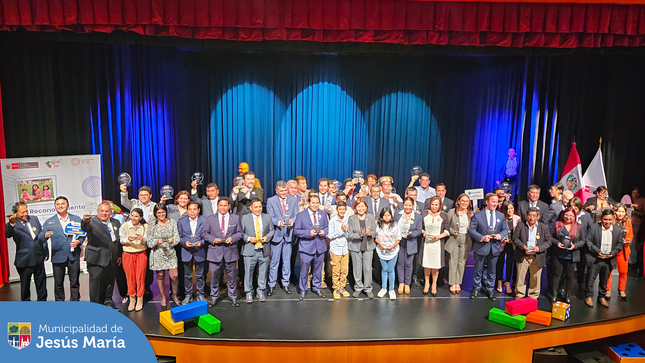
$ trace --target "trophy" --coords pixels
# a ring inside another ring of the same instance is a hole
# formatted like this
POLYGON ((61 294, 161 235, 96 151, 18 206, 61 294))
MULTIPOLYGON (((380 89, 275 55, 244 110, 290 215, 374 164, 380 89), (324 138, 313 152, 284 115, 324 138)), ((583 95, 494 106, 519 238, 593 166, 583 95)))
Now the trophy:
POLYGON ((495 227, 493 226, 489 226, 489 234, 491 238, 492 239, 495 234, 495 227))
POLYGON ((353 178, 356 179, 364 179, 364 173, 362 171, 358 170, 354 170, 353 173, 353 178))
POLYGON ((123 172, 119 174, 118 179, 119 185, 124 184, 128 187, 131 185, 132 181, 132 179, 130 175, 126 172, 123 172))
POLYGON ((196 172, 192 174, 191 181, 194 181, 198 184, 196 185, 201 185, 203 181, 204 177, 202 173, 200 172, 196 172))
POLYGON ((419 166, 414 166, 411 170, 411 175, 414 176, 419 176, 422 172, 423 174, 423 169, 419 166))
POLYGON ((332 184, 335 186, 337 192, 339 192, 343 190, 343 186, 341 182, 337 180, 333 180, 332 184))
POLYGON ((504 191, 505 194, 509 194, 510 195, 512 191, 512 187, 510 183, 506 182, 502 182, 500 186, 504 191))
POLYGON ((161 188, 160 192, 161 196, 166 198, 167 199, 171 199, 174 193, 174 189, 169 185, 165 185, 161 188))
POLYGON ((93 202, 87 202, 85 205, 85 214, 96 215, 97 211, 97 203, 93 202))
POLYGON ((235 186, 238 187, 242 187, 243 185, 244 180, 242 176, 237 176, 234 181, 235 186))
POLYGON ((320 224, 316 223, 314 226, 314 230, 316 234, 320 234, 319 233, 321 229, 320 228, 320 224))
POLYGON ((571 246, 571 240, 570 236, 565 236, 564 239, 563 244, 566 249, 569 249, 571 246))
POLYGON ((611 251, 611 243, 601 244, 601 253, 605 255, 608 255, 611 251))

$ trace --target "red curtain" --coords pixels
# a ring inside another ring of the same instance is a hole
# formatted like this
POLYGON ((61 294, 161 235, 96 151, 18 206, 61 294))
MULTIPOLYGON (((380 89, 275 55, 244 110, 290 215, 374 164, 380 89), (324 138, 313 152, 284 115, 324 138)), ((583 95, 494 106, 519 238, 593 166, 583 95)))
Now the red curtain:
POLYGON ((14 30, 19 27, 35 31, 111 32, 117 30, 132 31, 141 34, 160 36, 176 36, 190 38, 252 41, 273 40, 291 40, 325 42, 362 42, 478 46, 571 48, 578 47, 645 46, 645 5, 527 3, 377 0, 74 0, 3 0, 0 4, 0 30, 14 30))
MULTIPOLYGON (((0 234, 1 232, 0 240, 4 241, 4 243, 0 243, 0 285, 9 282, 9 263, 7 241, 4 237, 5 229, 4 218, 1 224, 0 222, 0 234)), ((0 159, 6 158, 5 137, 4 132, 2 108, 2 99, 1 88, 0 90, 0 159)), ((4 206, 3 188, 0 186, 0 206, 4 206)), ((2 171, 0 169, 0 183, 1 181, 1 175, 2 171)))

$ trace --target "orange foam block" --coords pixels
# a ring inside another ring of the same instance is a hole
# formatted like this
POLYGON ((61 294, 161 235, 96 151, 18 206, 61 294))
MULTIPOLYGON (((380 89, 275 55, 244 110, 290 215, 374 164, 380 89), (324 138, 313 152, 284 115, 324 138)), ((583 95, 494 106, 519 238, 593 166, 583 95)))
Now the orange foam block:
POLYGON ((541 325, 550 326, 550 325, 552 318, 552 314, 553 313, 544 311, 538 310, 531 312, 526 316, 526 321, 532 323, 541 325))

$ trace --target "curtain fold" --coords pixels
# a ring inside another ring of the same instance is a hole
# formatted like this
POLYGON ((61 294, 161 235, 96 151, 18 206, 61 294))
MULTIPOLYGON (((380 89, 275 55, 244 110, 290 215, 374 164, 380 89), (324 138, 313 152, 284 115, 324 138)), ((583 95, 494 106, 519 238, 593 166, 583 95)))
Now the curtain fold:
MULTIPOLYGON (((9 282, 9 265, 8 248, 6 243, 0 243, 0 285, 2 285, 9 282)), ((6 150, 5 139, 4 124, 2 102, 2 90, 0 86, 0 159, 6 158, 6 150)), ((5 204, 3 192, 3 188, 0 188, 0 205, 4 206, 9 204, 5 204)), ((5 231, 5 224, 0 222, 0 235, 4 237, 5 231)), ((2 172, 0 169, 0 182, 2 172)))
POLYGON ((236 40, 240 41, 293 40, 324 42, 354 42, 477 46, 565 48, 586 47, 645 46, 645 5, 505 2, 412 1, 390 0, 239 0, 235 1, 213 0, 25 0, 21 1, 4 1, 0 6, 0 30, 14 30, 20 27, 33 31, 113 32, 120 30, 155 36, 175 36, 188 38, 236 40))

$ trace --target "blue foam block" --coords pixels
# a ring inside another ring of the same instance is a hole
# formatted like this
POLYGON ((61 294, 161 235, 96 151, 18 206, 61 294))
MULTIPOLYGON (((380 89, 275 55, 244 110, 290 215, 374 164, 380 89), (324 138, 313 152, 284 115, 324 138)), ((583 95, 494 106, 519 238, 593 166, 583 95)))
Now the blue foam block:
POLYGON ((640 346, 635 343, 625 343, 627 344, 614 345, 608 346, 618 357, 623 358, 640 358, 645 359, 645 351, 640 346))
POLYGON ((208 305, 206 301, 198 301, 185 305, 175 307, 170 310, 173 321, 177 322, 186 320, 193 319, 202 315, 208 314, 208 305))

